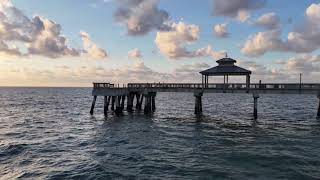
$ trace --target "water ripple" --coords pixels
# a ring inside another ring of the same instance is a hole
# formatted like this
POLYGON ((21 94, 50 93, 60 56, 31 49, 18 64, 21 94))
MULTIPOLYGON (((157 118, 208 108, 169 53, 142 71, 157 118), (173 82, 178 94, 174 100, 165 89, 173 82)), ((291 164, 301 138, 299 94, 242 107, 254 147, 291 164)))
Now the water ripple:
POLYGON ((17 178, 26 179, 320 179, 320 120, 315 117, 317 105, 317 98, 310 95, 262 95, 258 103, 259 115, 258 121, 252 120, 252 96, 245 94, 217 94, 205 95, 203 99, 204 116, 194 116, 194 98, 192 94, 183 93, 179 94, 166 93, 158 94, 157 99, 157 110, 152 116, 145 116, 142 112, 126 113, 122 116, 116 116, 110 112, 106 118, 103 114, 103 101, 99 97, 95 116, 89 116, 88 111, 91 104, 90 88, 0 88, 0 179, 13 179, 17 178))

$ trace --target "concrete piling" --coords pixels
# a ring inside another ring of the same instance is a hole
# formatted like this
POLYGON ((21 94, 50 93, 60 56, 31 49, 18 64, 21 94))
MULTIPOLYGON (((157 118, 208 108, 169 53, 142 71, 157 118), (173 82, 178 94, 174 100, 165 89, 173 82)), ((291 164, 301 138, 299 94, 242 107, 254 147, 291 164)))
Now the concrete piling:
POLYGON ((144 96, 141 94, 140 93, 138 97, 137 95, 137 103, 136 108, 137 110, 141 110, 142 109, 143 99, 144 101, 144 96))
POLYGON ((97 96, 94 96, 91 108, 90 113, 92 116, 94 112, 95 103, 96 103, 97 96))
POLYGON ((133 93, 131 91, 127 97, 127 110, 128 112, 132 112, 133 110, 133 102, 135 94, 133 93))
POLYGON ((105 96, 104 99, 104 114, 107 115, 110 101, 110 96, 108 97, 109 96, 105 96))
POLYGON ((145 97, 145 104, 144 111, 146 114, 154 112, 156 108, 155 102, 156 92, 146 92, 142 95, 145 97))
POLYGON ((122 112, 121 103, 121 96, 116 96, 116 107, 115 112, 116 114, 120 114, 122 112))
POLYGON ((320 117, 320 91, 319 91, 317 96, 319 101, 318 106, 317 118, 318 117, 320 117))
POLYGON ((126 96, 122 96, 121 99, 121 111, 123 111, 125 106, 125 104, 126 96))
POLYGON ((116 97, 114 96, 112 96, 111 109, 113 112, 115 109, 115 105, 116 97))
POLYGON ((195 109, 194 113, 197 115, 201 114, 202 112, 202 99, 203 93, 202 91, 200 92, 196 92, 194 93, 195 99, 195 109))
POLYGON ((139 93, 137 93, 136 96, 136 108, 137 110, 141 110, 141 107, 140 100, 141 102, 140 98, 141 94, 139 93))
POLYGON ((145 103, 144 112, 146 113, 150 113, 151 111, 151 97, 148 93, 144 95, 145 99, 145 103))
POLYGON ((254 109, 253 116, 254 114, 254 119, 257 119, 258 117, 258 105, 257 107, 258 102, 258 98, 260 97, 258 93, 254 92, 253 94, 254 102, 254 109))
POLYGON ((152 102, 152 111, 155 112, 156 108, 155 99, 155 95, 151 97, 152 99, 151 98, 152 102))

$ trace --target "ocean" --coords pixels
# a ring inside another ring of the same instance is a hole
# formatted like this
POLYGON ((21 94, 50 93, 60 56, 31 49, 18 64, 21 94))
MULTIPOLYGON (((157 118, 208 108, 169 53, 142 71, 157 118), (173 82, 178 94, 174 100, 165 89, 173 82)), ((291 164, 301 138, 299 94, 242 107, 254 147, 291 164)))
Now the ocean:
POLYGON ((253 120, 253 99, 251 94, 205 94, 203 98, 203 116, 194 116, 194 99, 193 94, 183 93, 158 93, 156 100, 157 111, 150 115, 145 115, 141 112, 126 113, 117 116, 110 111, 106 118, 103 114, 103 97, 98 97, 94 117, 89 114, 92 99, 91 88, 0 88, 0 179, 164 179, 320 179, 320 120, 316 118, 318 100, 315 95, 260 95, 258 102, 258 120, 253 120))

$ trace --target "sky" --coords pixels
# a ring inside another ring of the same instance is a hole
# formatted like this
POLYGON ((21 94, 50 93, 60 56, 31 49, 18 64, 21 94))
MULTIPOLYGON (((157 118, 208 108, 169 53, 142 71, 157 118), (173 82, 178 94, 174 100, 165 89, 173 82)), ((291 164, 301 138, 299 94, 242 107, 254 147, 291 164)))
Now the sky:
MULTIPOLYGON (((286 0, 183 0, 0 0, 0 86, 81 86, 88 87, 92 86, 92 82, 109 82, 121 84, 131 82, 201 82, 201 76, 198 72, 217 65, 216 60, 227 56, 237 60, 237 65, 251 70, 253 82, 299 82, 299 74, 303 73, 303 82, 309 82, 320 83, 320 1, 314 0, 302 0, 296 1, 286 0)), ((244 78, 235 77, 230 79, 231 82, 245 82, 244 78)), ((209 82, 221 82, 223 78, 211 78, 209 82)))

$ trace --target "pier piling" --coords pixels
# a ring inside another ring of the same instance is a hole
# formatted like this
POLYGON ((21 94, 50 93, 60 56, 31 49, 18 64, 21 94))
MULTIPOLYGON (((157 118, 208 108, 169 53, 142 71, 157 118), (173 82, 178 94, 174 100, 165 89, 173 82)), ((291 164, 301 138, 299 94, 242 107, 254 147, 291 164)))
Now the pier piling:
POLYGON ((147 92, 143 95, 145 98, 145 104, 144 111, 146 114, 154 112, 156 108, 155 103, 156 92, 147 92))
POLYGON ((95 103, 96 103, 97 96, 94 96, 91 108, 90 113, 92 116, 94 112, 95 103))
POLYGON ((110 96, 108 97, 109 96, 105 96, 104 99, 104 114, 107 115, 108 111, 109 104, 110 100, 110 96))
POLYGON ((319 101, 318 106, 317 118, 318 117, 320 117, 320 91, 319 91, 317 96, 319 101))
POLYGON ((202 100, 203 92, 196 92, 194 93, 195 99, 195 114, 198 115, 202 113, 202 100))
POLYGON ((127 98, 127 110, 128 112, 132 112, 133 110, 133 102, 135 94, 131 92, 130 92, 127 98))
POLYGON ((113 96, 112 97, 111 110, 114 111, 115 109, 115 102, 116 98, 117 97, 113 96))
POLYGON ((137 110, 141 110, 141 99, 139 98, 144 98, 140 96, 142 95, 139 93, 137 93, 136 96, 136 108, 137 110))
POLYGON ((146 113, 150 113, 151 111, 151 96, 148 94, 143 95, 145 96, 145 103, 144 112, 146 113))
POLYGON ((137 110, 141 110, 142 109, 143 99, 144 101, 144 97, 141 93, 139 96, 140 97, 138 101, 137 108, 136 106, 137 110))
POLYGON ((152 102, 152 110, 154 113, 156 109, 155 100, 155 95, 151 97, 152 99, 151 98, 152 102))
POLYGON ((126 96, 122 96, 121 99, 122 100, 121 103, 121 111, 125 110, 124 109, 125 105, 126 96))
POLYGON ((259 94, 255 92, 253 93, 254 103, 254 114, 253 112, 254 116, 254 119, 257 119, 258 117, 258 105, 257 107, 258 102, 259 94))
POLYGON ((116 96, 116 109, 115 110, 116 114, 120 114, 122 112, 121 103, 121 96, 116 96))

